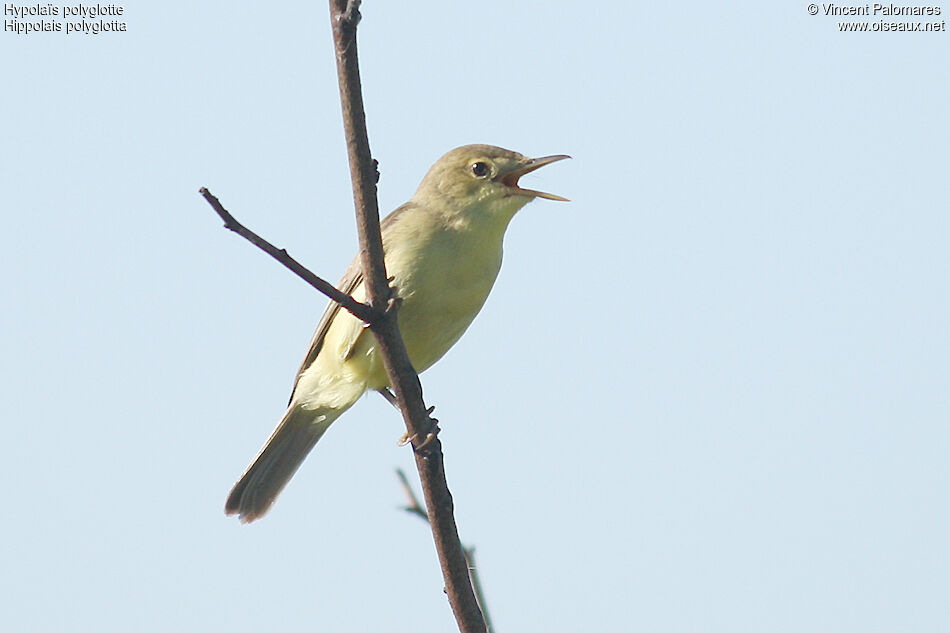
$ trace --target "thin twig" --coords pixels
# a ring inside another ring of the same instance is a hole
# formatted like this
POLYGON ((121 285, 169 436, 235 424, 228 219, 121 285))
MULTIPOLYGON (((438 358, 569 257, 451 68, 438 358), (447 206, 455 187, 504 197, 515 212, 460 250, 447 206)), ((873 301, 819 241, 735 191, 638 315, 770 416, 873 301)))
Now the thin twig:
POLYGON ((398 329, 384 262, 376 196, 376 166, 370 151, 361 92, 356 35, 358 10, 356 0, 330 0, 330 11, 348 156, 353 184, 367 303, 378 311, 385 311, 385 317, 370 326, 377 340, 377 349, 382 359, 411 440, 445 584, 445 589, 461 633, 486 633, 486 625, 469 577, 468 563, 459 540, 453 512, 454 504, 446 482, 440 441, 436 436, 437 428, 430 420, 422 396, 422 388, 398 329))
MULTIPOLYGON (((463 549, 467 562, 471 580, 478 603, 481 608, 487 629, 489 633, 494 630, 486 603, 475 559, 475 547, 467 547, 463 545, 463 549)), ((401 468, 397 468, 396 473, 409 500, 409 504, 401 508, 408 513, 415 515, 428 522, 428 516, 425 510, 420 504, 405 474, 401 468)))
POLYGON ((382 316, 379 312, 367 305, 357 301, 347 294, 342 292, 328 282, 314 274, 289 255, 285 249, 279 249, 266 240, 247 228, 233 217, 221 204, 219 200, 206 188, 202 187, 199 192, 212 207, 225 223, 225 227, 241 236, 271 256, 313 287, 346 309, 358 318, 369 324, 379 321, 382 316))
POLYGON ((411 514, 418 516, 428 523, 428 516, 425 510, 419 502, 414 492, 411 487, 405 474, 401 469, 396 469, 397 475, 410 502, 407 506, 403 506, 402 509, 411 514))
POLYGON ((478 570, 475 560, 475 547, 463 547, 464 552, 468 563, 468 567, 476 598, 481 608, 488 633, 494 632, 494 628, 490 616, 485 600, 478 570))

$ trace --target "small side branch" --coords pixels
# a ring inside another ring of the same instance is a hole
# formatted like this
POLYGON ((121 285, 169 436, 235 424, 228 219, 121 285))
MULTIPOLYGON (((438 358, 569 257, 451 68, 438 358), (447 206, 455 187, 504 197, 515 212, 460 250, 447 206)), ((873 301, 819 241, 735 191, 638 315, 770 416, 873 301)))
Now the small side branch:
MULTIPOLYGON (((470 547, 463 545, 462 548, 468 564, 468 568, 476 599, 481 609, 487 631, 490 633, 494 630, 487 607, 475 560, 475 547, 470 547)), ((397 468, 396 473, 409 501, 408 505, 401 507, 404 511, 419 517, 428 523, 429 519, 425 509, 420 503, 402 469, 397 468)))
POLYGON ((346 309, 358 318, 371 325, 377 323, 383 316, 380 312, 363 303, 357 301, 347 294, 342 292, 325 280, 319 277, 303 266, 288 254, 286 250, 277 248, 266 240, 247 228, 234 218, 222 205, 217 197, 212 194, 207 188, 202 187, 199 192, 212 207, 223 221, 226 228, 236 233, 267 253, 313 287, 346 309))
POLYGON ((401 508, 405 511, 417 516, 428 522, 428 516, 424 508, 419 502, 405 474, 402 469, 397 469, 396 472, 406 495, 409 500, 409 504, 401 508))

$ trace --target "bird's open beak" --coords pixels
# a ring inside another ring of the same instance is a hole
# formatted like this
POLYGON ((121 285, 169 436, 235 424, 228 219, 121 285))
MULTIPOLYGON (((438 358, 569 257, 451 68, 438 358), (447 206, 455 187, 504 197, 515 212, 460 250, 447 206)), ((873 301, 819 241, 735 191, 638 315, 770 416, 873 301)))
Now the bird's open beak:
POLYGON ((568 199, 557 195, 523 188, 519 187, 518 182, 519 178, 544 166, 561 160, 572 158, 567 155, 553 155, 544 157, 530 159, 525 163, 500 178, 500 182, 514 190, 512 193, 532 197, 538 197, 558 201, 569 201, 568 199))

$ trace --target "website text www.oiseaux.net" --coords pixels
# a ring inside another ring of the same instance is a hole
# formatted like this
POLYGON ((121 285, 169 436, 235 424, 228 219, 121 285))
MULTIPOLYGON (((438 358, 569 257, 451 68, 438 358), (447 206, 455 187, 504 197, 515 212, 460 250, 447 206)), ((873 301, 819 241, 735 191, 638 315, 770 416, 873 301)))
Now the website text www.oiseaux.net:
POLYGON ((843 21, 837 23, 839 31, 848 32, 946 32, 946 20, 936 20, 932 19, 942 15, 942 7, 935 5, 901 5, 877 3, 858 5, 841 5, 833 3, 810 4, 808 8, 810 14, 843 17, 873 17, 877 20, 855 21, 843 21), (916 20, 905 18, 917 18, 916 20))

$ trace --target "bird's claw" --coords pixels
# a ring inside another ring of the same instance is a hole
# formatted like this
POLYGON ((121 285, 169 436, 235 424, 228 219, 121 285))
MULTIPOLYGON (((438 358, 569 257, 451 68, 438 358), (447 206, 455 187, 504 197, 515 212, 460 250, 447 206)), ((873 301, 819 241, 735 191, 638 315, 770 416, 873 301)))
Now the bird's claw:
POLYGON ((419 451, 428 446, 431 442, 437 438, 440 428, 438 427, 436 419, 430 418, 431 426, 425 437, 419 445, 414 445, 418 438, 418 434, 414 434, 410 436, 408 432, 404 433, 396 443, 401 447, 411 443, 415 451, 419 451))
POLYGON ((437 425, 433 425, 432 430, 428 432, 424 440, 419 445, 414 447, 414 451, 421 451, 434 441, 437 437, 439 430, 440 430, 437 425))

